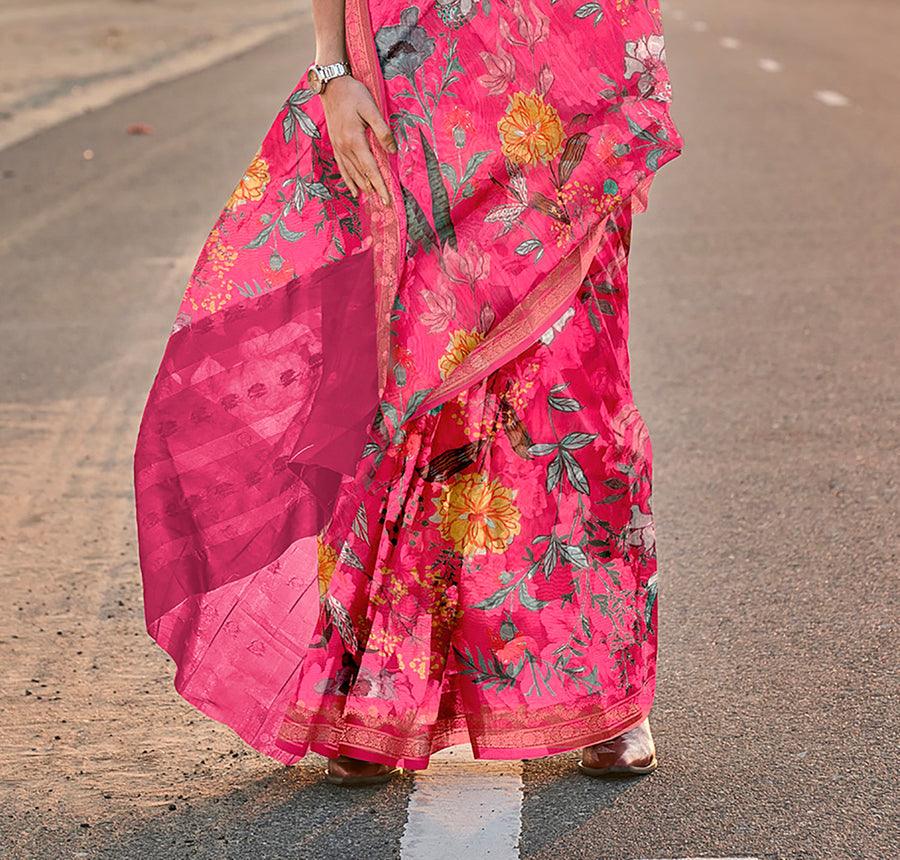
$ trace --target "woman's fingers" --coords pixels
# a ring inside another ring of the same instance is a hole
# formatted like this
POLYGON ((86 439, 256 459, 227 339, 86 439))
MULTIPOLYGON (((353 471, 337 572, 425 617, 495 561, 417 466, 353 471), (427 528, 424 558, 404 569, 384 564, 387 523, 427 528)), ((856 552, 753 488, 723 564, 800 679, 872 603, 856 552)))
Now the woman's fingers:
POLYGON ((363 178, 363 189, 376 192, 385 206, 391 202, 386 185, 372 153, 364 136, 363 135, 361 141, 356 144, 349 155, 354 167, 363 178))
POLYGON ((359 192, 368 190, 366 181, 354 162, 352 151, 348 147, 340 152, 336 152, 336 157, 338 161, 338 165, 345 182, 354 197, 358 196, 359 192))
POLYGON ((360 112, 360 116, 371 129, 379 143, 385 151, 392 154, 397 152, 397 144, 389 125, 385 120, 378 108, 374 100, 370 100, 365 109, 360 112))
POLYGON ((339 151, 335 150, 335 159, 340 173, 343 180, 354 199, 358 194, 358 187, 352 178, 351 173, 343 157, 339 151))
POLYGON ((351 194, 356 198, 359 191, 378 194, 384 205, 390 205, 390 195, 384 178, 379 169, 365 133, 366 127, 370 127, 379 144, 388 152, 397 152, 397 147, 389 126, 380 113, 374 100, 368 90, 358 81, 349 77, 341 77, 330 84, 329 95, 323 95, 326 117, 338 168, 351 194))

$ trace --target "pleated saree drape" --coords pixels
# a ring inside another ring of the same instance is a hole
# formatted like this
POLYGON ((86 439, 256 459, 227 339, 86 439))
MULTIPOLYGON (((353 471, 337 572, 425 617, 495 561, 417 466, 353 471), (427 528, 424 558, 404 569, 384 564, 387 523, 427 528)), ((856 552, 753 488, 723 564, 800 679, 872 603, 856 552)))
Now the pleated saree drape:
POLYGON ((176 662, 178 692, 263 752, 288 763, 309 749, 419 767, 442 746, 469 740, 481 757, 519 758, 574 748, 618 734, 647 714, 655 691, 657 593, 649 435, 631 394, 628 358, 628 260, 632 215, 644 208, 655 171, 681 153, 681 138, 669 115, 670 94, 658 4, 648 0, 425 3, 406 7, 378 0, 347 0, 347 44, 354 75, 368 85, 399 139, 397 156, 373 147, 393 201, 353 200, 338 176, 318 99, 301 85, 291 94, 212 229, 188 286, 144 413, 134 458, 137 518, 148 630, 176 662))

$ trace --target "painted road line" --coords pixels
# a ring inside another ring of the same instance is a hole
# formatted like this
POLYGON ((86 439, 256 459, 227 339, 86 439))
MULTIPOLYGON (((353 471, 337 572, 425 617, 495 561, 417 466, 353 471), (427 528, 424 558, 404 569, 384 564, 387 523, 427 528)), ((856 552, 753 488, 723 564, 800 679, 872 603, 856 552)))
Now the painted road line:
POLYGON ((778 61, 771 58, 762 58, 758 60, 758 65, 760 69, 772 73, 780 72, 784 66, 778 61))
POLYGON ((720 39, 719 44, 723 47, 727 49, 736 49, 740 48, 741 43, 739 39, 729 36, 725 36, 720 39))
POLYGON ((523 793, 522 764, 518 761, 475 761, 468 745, 445 750, 431 757, 429 768, 415 773, 413 790, 410 796, 407 821, 401 841, 401 860, 458 860, 461 856, 488 860, 518 860, 523 793))
POLYGON ((694 31, 699 32, 704 32, 708 31, 709 27, 706 21, 699 20, 692 22, 691 27, 694 31))
POLYGON ((814 97, 819 101, 829 106, 841 107, 849 104, 850 100, 845 96, 838 92, 830 90, 819 90, 814 93, 814 97))

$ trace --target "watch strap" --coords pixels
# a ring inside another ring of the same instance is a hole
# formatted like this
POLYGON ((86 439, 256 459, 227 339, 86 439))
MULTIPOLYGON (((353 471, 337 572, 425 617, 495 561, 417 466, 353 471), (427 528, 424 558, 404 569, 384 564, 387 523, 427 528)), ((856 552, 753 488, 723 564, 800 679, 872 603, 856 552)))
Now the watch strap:
POLYGON ((323 66, 318 69, 321 81, 325 83, 337 77, 351 74, 351 70, 349 64, 342 62, 338 62, 323 66))

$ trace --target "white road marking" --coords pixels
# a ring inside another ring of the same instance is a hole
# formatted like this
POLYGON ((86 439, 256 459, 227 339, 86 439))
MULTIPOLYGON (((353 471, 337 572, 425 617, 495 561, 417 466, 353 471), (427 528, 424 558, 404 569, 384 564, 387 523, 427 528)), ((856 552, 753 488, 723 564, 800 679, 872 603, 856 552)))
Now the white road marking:
POLYGON ((706 32, 709 28, 707 22, 700 20, 692 22, 692 29, 697 32, 706 32))
POLYGON ((685 12, 680 9, 672 9, 670 13, 670 17, 676 20, 682 21, 685 17, 685 12))
POLYGON ((741 44, 740 40, 734 37, 726 36, 721 38, 719 44, 723 47, 729 49, 738 49, 741 44))
POLYGON ((814 93, 815 98, 824 104, 831 106, 839 107, 848 105, 850 100, 845 96, 838 92, 830 90, 819 90, 814 93))
POLYGON ((779 61, 771 58, 762 58, 758 60, 758 65, 762 70, 773 73, 781 71, 783 67, 779 61))
POLYGON ((431 757, 428 769, 416 772, 408 809, 408 816, 401 842, 401 860, 457 860, 461 857, 495 860, 518 860, 523 790, 521 761, 475 761, 468 746, 449 748, 431 757))

